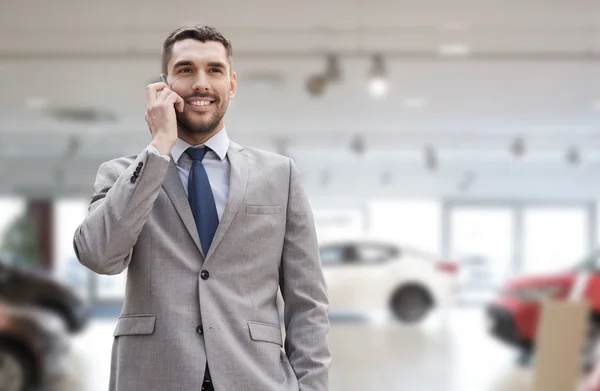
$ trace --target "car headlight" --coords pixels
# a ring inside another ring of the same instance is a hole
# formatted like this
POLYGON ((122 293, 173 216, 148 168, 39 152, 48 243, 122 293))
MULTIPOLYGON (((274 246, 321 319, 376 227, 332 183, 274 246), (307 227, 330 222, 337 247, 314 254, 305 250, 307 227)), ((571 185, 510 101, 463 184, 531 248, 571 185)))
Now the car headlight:
POLYGON ((517 296, 521 299, 525 301, 530 301, 535 302, 553 298, 558 296, 561 292, 562 288, 563 287, 554 285, 552 286, 547 286, 531 288, 525 288, 519 289, 515 292, 517 296))

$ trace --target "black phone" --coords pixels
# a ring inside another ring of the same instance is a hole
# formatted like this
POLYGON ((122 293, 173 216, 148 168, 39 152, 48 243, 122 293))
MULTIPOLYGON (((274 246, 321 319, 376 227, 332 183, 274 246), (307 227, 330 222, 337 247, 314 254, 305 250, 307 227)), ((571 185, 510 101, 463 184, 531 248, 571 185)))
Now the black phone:
POLYGON ((161 75, 160 73, 159 78, 160 81, 165 83, 168 84, 167 81, 166 75, 162 74, 161 75))

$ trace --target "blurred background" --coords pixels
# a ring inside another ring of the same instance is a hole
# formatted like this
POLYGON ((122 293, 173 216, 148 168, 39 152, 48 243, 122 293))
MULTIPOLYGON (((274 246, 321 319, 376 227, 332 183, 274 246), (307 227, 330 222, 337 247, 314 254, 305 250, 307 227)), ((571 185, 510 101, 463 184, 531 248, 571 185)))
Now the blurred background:
POLYGON ((591 277, 582 294, 592 305, 590 348, 594 346, 600 326, 600 281, 595 252, 600 236, 600 3, 593 0, 420 0, 223 1, 215 2, 170 1, 0 0, 0 266, 0 384, 6 391, 24 391, 31 381, 52 390, 94 391, 107 389, 112 338, 124 294, 126 272, 117 276, 96 276, 77 263, 72 246, 73 233, 86 213, 96 172, 102 161, 140 152, 151 141, 144 118, 146 85, 158 80, 162 40, 181 24, 207 24, 217 27, 232 41, 239 88, 225 118, 229 138, 239 143, 284 154, 296 160, 314 211, 331 302, 333 365, 330 390, 526 391, 530 381, 541 300, 567 298, 581 273, 591 277))

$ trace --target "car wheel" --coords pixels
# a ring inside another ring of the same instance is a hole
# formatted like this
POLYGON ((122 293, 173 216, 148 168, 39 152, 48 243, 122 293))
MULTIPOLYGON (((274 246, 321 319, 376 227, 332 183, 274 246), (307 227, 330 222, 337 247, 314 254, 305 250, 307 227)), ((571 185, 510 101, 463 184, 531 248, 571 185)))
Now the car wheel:
POLYGON ((32 362, 30 358, 22 349, 6 343, 0 343, 0 391, 28 391, 32 389, 34 376, 32 362))
POLYGON ((395 317, 400 320, 407 323, 417 323, 423 320, 429 313, 433 305, 430 295, 425 289, 419 286, 406 286, 397 290, 392 297, 391 304, 392 311, 395 317))

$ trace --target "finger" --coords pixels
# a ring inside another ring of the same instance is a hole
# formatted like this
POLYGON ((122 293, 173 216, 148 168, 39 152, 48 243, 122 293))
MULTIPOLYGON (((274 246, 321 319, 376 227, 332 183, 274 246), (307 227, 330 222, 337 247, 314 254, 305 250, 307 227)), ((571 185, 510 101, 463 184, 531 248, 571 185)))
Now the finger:
POLYGON ((184 109, 184 101, 177 93, 173 92, 171 92, 167 98, 166 97, 165 101, 172 102, 177 110, 182 113, 184 109))
POLYGON ((172 92, 173 91, 169 89, 171 88, 166 87, 165 88, 161 90, 158 94, 156 101, 158 102, 162 102, 165 101, 172 92))
POLYGON ((181 96, 173 92, 173 93, 176 97, 175 96, 176 100, 175 107, 180 111, 178 112, 183 112, 184 110, 184 105, 185 105, 184 101, 181 96))
POLYGON ((167 84, 162 82, 158 82, 160 83, 154 83, 147 86, 147 103, 148 105, 155 101, 157 99, 159 92, 166 88, 168 88, 167 84))

